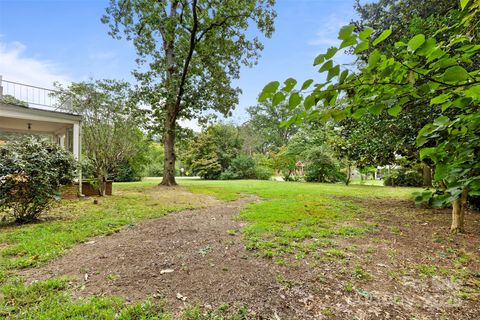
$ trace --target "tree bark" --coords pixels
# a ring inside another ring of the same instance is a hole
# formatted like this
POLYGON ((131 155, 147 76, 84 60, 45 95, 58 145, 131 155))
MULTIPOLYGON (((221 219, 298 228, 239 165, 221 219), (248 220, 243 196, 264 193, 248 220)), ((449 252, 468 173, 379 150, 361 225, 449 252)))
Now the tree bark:
POLYGON ((105 180, 106 180, 103 175, 99 175, 97 176, 97 180, 99 195, 101 196, 105 196, 106 188, 106 184, 105 180))
POLYGON ((164 152, 165 156, 164 161, 164 169, 162 182, 159 184, 165 186, 176 186, 177 184, 175 178, 175 162, 176 158, 175 151, 175 139, 176 119, 175 112, 171 109, 175 106, 171 106, 168 110, 166 117, 165 125, 164 148, 164 152))
POLYGON ((453 202, 452 207, 452 217, 451 232, 454 233, 461 233, 465 232, 464 225, 464 221, 465 213, 467 205, 468 190, 466 188, 462 193, 460 197, 453 202))
POLYGON ((423 164, 423 183, 425 187, 432 187, 432 174, 431 169, 427 164, 423 164))
POLYGON ((351 178, 351 166, 352 165, 348 164, 347 169, 347 173, 345 182, 346 186, 348 186, 350 182, 351 178))

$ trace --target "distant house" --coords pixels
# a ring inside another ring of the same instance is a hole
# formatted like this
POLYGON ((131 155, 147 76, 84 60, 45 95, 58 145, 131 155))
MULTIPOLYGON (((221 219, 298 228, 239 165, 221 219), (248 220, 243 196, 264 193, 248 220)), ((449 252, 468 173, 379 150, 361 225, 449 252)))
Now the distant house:
MULTIPOLYGON (((5 80, 0 76, 0 144, 13 140, 22 135, 36 135, 45 137, 71 151, 76 160, 80 160, 81 156, 81 137, 80 133, 82 116, 68 112, 64 109, 58 106, 51 94, 52 90, 5 80)), ((78 178, 79 186, 79 194, 81 194, 82 178, 80 171, 78 178)))

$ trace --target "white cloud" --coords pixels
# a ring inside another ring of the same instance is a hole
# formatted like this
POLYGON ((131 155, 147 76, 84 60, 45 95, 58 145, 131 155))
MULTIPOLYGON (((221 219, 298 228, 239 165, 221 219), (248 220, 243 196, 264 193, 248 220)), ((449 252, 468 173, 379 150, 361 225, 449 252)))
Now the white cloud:
POLYGON ((330 15, 324 19, 321 23, 320 30, 316 33, 316 37, 308 42, 309 45, 315 46, 328 47, 338 45, 340 42, 337 37, 339 31, 341 27, 348 24, 348 21, 345 20, 334 15, 330 15))
POLYGON ((32 58, 26 55, 27 47, 23 44, 19 42, 5 43, 0 41, 0 75, 2 75, 4 80, 18 82, 41 87, 52 88, 53 82, 57 81, 62 83, 66 83, 70 82, 70 78, 66 73, 61 71, 59 66, 51 61, 32 58))

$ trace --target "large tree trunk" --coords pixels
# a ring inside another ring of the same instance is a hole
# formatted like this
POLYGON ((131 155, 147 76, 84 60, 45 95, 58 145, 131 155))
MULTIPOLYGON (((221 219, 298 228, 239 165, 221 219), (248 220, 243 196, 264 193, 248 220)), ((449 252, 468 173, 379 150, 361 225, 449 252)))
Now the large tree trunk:
POLYGON ((427 164, 423 164, 423 185, 426 187, 432 187, 432 174, 431 169, 427 164))
POLYGON ((170 107, 167 113, 167 117, 165 123, 164 149, 165 156, 164 161, 164 169, 162 182, 159 184, 165 186, 176 186, 177 184, 175 180, 175 158, 176 160, 175 151, 175 133, 176 121, 175 112, 170 109, 175 107, 170 107))
POLYGON ((466 188, 462 193, 459 199, 457 199, 453 202, 452 207, 452 217, 451 232, 454 233, 462 233, 465 231, 464 226, 464 221, 465 213, 467 205, 468 190, 466 188))

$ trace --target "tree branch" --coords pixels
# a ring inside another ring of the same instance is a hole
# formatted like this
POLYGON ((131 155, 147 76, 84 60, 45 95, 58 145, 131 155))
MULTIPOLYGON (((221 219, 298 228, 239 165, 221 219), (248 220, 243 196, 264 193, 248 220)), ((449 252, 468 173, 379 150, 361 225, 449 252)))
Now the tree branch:
POLYGON ((181 79, 177 96, 175 105, 176 113, 178 114, 180 107, 181 100, 183 96, 186 79, 188 73, 189 65, 191 61, 193 54, 195 50, 196 42, 196 33, 198 28, 197 5, 197 0, 193 0, 192 5, 193 24, 192 29, 190 33, 190 41, 189 50, 186 58, 184 64, 182 72, 181 79))

